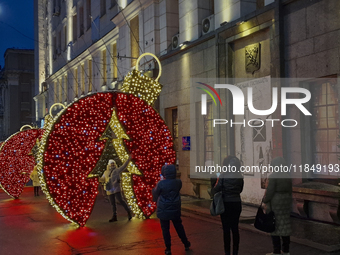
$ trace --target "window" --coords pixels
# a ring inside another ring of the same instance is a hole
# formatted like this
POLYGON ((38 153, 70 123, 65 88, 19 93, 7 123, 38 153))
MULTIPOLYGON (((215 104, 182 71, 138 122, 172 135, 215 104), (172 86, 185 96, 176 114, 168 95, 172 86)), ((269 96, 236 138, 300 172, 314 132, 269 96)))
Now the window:
POLYGON ((256 9, 260 9, 264 7, 265 1, 266 0, 257 0, 256 3, 256 9))
POLYGON ((85 73, 84 64, 82 64, 81 67, 81 94, 83 94, 84 96, 85 92, 85 73))
POLYGON ((68 78, 66 74, 64 77, 64 89, 65 101, 68 101, 68 78))
POLYGON ((139 17, 137 16, 131 20, 130 23, 131 31, 130 35, 131 53, 131 66, 135 66, 136 64, 137 59, 139 56, 139 17))
POLYGON ((31 122, 31 115, 29 111, 21 111, 20 113, 21 117, 20 115, 21 119, 21 124, 26 124, 31 122))
POLYGON ((118 66, 117 59, 117 45, 115 42, 112 47, 112 63, 113 61, 112 74, 113 80, 116 80, 118 77, 118 68, 117 64, 118 66))
POLYGON ((75 77, 74 82, 74 97, 77 97, 78 95, 78 70, 76 67, 74 70, 74 79, 75 77))
MULTIPOLYGON (((337 146, 340 142, 338 137, 339 133, 339 123, 338 100, 337 83, 336 79, 328 79, 322 83, 313 83, 311 87, 312 99, 312 128, 313 150, 313 164, 321 164, 323 173, 327 171, 329 163, 333 165, 339 163, 338 158, 340 151, 337 146)), ((332 175, 332 173, 328 173, 328 175, 332 175)))
POLYGON ((64 26, 64 46, 63 50, 65 51, 67 48, 67 26, 64 26))
POLYGON ((52 103, 56 103, 57 101, 57 97, 58 93, 57 95, 57 89, 58 83, 56 82, 54 82, 54 102, 52 103))
POLYGON ((89 75, 89 90, 87 91, 91 92, 92 90, 92 60, 88 60, 88 64, 89 72, 88 71, 89 75))
POLYGON ((23 102, 27 103, 28 102, 29 103, 31 101, 30 94, 29 92, 21 92, 21 102, 23 102))
POLYGON ((209 9, 210 15, 214 14, 214 0, 209 0, 209 9))
POLYGON ((87 28, 88 30, 91 26, 91 0, 87 0, 86 7, 86 14, 87 24, 87 28))
POLYGON ((112 8, 116 6, 118 0, 111 0, 111 4, 110 8, 112 8))
POLYGON ((81 7, 79 9, 79 37, 83 35, 84 33, 84 9, 85 8, 81 7))
POLYGON ((77 15, 74 15, 73 18, 73 41, 74 43, 77 39, 77 15))
POLYGON ((58 99, 59 103, 62 103, 62 79, 59 79, 58 90, 59 94, 59 98, 58 99))
POLYGON ((105 48, 102 52, 102 56, 103 70, 102 68, 103 72, 103 85, 106 85, 107 79, 107 75, 106 71, 107 67, 106 62, 106 52, 105 48))
POLYGON ((206 166, 211 165, 213 165, 214 160, 213 159, 214 148, 213 145, 213 113, 212 102, 210 101, 211 102, 207 102, 207 113, 204 117, 204 161, 206 166))
POLYGON ((61 40, 62 42, 61 37, 61 29, 58 33, 58 54, 60 54, 61 48, 61 40))
POLYGON ((106 0, 101 0, 100 3, 100 15, 102 16, 106 14, 106 0))
POLYGON ((52 41, 53 46, 52 44, 54 51, 53 53, 54 55, 53 59, 56 59, 57 49, 57 43, 56 36, 53 36, 53 43, 52 41))

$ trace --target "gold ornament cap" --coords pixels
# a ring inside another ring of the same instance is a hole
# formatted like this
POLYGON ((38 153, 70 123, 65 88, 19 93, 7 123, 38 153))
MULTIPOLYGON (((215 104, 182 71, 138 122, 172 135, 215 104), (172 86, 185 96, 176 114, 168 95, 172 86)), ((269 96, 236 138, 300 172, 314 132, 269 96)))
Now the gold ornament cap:
POLYGON ((161 75, 161 64, 158 58, 154 54, 150 53, 145 53, 140 55, 136 63, 136 69, 128 73, 124 80, 123 85, 121 91, 132 94, 137 97, 145 101, 150 105, 154 105, 153 104, 159 96, 160 92, 161 92, 162 86, 158 81, 161 75), (155 80, 149 77, 145 76, 142 72, 138 70, 139 60, 146 55, 149 55, 155 58, 158 63, 159 67, 159 72, 158 76, 155 80))

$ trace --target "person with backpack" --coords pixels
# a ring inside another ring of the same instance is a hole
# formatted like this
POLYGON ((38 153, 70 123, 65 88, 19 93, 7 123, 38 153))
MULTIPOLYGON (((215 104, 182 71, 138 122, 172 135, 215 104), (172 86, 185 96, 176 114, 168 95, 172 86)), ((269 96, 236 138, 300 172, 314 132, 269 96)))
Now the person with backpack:
POLYGON ((120 177, 121 173, 125 170, 129 163, 132 157, 132 155, 130 155, 128 160, 120 167, 118 169, 116 162, 112 159, 110 159, 108 163, 107 168, 103 175, 100 179, 105 183, 104 187, 111 203, 113 211, 113 215, 109 222, 112 222, 117 221, 117 213, 116 200, 120 201, 119 202, 124 208, 128 214, 128 220, 131 220, 132 216, 132 213, 125 200, 123 200, 121 192, 121 186, 120 181, 121 181, 120 177))
POLYGON ((184 245, 186 251, 188 251, 191 245, 187 238, 182 222, 181 217, 181 198, 179 192, 182 186, 182 181, 176 178, 176 170, 175 166, 171 164, 172 165, 164 165, 162 168, 162 175, 165 179, 158 182, 157 186, 152 190, 154 201, 157 201, 157 216, 160 220, 160 223, 166 248, 165 254, 170 255, 171 253, 171 245, 170 224, 171 220, 177 233, 179 237, 184 245))

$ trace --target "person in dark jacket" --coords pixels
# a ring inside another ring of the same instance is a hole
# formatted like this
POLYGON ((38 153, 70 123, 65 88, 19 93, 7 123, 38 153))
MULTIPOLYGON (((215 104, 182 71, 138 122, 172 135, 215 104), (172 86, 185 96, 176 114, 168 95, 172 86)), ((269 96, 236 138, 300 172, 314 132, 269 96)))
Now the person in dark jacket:
POLYGON ((170 224, 171 220, 173 224, 177 233, 185 247, 185 250, 189 250, 191 245, 187 238, 184 228, 182 224, 181 215, 181 198, 179 192, 182 186, 181 180, 176 179, 176 169, 174 165, 164 165, 162 168, 162 174, 165 179, 160 181, 157 185, 153 190, 153 197, 156 202, 157 200, 157 216, 160 220, 161 227, 166 248, 165 254, 171 254, 171 247, 170 224))
MULTIPOLYGON (((291 210, 292 200, 292 181, 289 174, 282 171, 278 171, 271 174, 268 179, 268 184, 265 195, 263 201, 266 205, 267 211, 273 210, 275 217, 275 231, 271 233, 273 248, 273 252, 266 255, 277 254, 281 254, 290 255, 289 250, 291 230, 290 214, 291 210), (282 248, 281 245, 281 239, 282 241, 282 248)), ((286 161, 281 157, 275 157, 271 162, 271 166, 278 169, 282 166, 286 166, 286 161)))
POLYGON ((224 244, 225 255, 231 255, 231 249, 230 245, 231 241, 230 231, 232 232, 233 238, 233 255, 237 255, 238 254, 240 238, 239 235, 239 230, 238 228, 239 220, 242 209, 240 194, 243 190, 244 181, 240 169, 241 165, 240 161, 237 157, 233 156, 227 156, 223 162, 223 166, 230 167, 229 169, 233 171, 228 171, 221 173, 217 182, 215 186, 212 190, 212 195, 222 190, 225 212, 220 215, 223 228, 224 244))

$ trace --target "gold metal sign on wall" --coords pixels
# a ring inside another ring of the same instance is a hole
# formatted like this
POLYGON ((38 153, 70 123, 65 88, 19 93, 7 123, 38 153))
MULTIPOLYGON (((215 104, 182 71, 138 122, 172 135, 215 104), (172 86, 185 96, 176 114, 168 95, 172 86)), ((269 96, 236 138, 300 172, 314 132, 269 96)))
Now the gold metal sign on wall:
POLYGON ((260 43, 256 43, 245 47, 245 64, 246 72, 254 73, 256 71, 260 69, 260 43))

